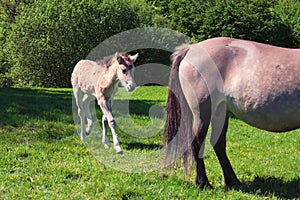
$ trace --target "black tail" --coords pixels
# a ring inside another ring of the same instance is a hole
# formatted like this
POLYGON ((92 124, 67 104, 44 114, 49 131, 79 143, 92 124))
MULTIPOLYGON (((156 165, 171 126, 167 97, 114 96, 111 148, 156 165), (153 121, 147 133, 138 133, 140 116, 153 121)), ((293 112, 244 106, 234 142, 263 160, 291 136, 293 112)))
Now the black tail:
POLYGON ((185 44, 178 47, 172 55, 172 67, 169 79, 169 87, 167 103, 166 114, 166 126, 164 134, 164 139, 167 143, 167 147, 165 161, 165 166, 172 164, 173 168, 177 159, 183 156, 185 165, 187 170, 187 160, 190 150, 190 146, 193 138, 191 129, 192 123, 192 116, 191 112, 184 95, 180 84, 178 71, 181 62, 187 53, 190 47, 190 46, 185 44))

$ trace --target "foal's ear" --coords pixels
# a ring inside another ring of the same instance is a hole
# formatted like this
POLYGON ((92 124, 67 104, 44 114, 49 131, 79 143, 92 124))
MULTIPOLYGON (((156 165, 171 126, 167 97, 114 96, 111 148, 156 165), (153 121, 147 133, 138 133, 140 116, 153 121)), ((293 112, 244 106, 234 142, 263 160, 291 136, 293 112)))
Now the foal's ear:
POLYGON ((130 60, 133 62, 135 62, 139 55, 138 53, 132 56, 129 56, 130 60))
POLYGON ((118 56, 117 59, 118 63, 121 64, 123 63, 123 58, 120 56, 118 56))
POLYGON ((123 58, 118 54, 120 53, 116 52, 115 57, 116 57, 119 64, 122 64, 123 62, 123 58))

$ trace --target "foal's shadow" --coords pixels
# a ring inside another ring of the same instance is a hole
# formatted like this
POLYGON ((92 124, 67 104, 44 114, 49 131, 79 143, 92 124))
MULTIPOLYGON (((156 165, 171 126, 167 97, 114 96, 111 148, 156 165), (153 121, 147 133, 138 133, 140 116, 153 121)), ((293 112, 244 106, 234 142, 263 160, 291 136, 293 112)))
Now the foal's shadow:
POLYGON ((161 148, 162 148, 162 146, 157 144, 147 144, 136 142, 131 142, 125 143, 127 142, 122 142, 122 146, 123 144, 124 146, 127 150, 137 149, 142 150, 157 150, 161 148))
POLYGON ((246 183, 244 187, 240 188, 243 192, 257 195, 262 196, 266 196, 273 195, 277 197, 277 198, 290 199, 299 199, 300 197, 300 192, 297 188, 299 183, 299 180, 294 180, 286 182, 278 178, 271 177, 269 178, 255 177, 255 179, 251 182, 246 183))

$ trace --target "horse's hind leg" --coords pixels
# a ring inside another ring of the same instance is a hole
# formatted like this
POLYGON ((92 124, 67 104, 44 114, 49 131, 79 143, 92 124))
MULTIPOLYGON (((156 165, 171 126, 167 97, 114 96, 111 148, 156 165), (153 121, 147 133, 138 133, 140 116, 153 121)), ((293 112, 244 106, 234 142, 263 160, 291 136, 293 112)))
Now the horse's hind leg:
POLYGON ((205 138, 207 134, 207 132, 209 125, 209 119, 206 123, 203 119, 202 121, 199 116, 194 115, 193 119, 193 132, 195 135, 194 141, 192 143, 192 151, 193 155, 196 165, 196 181, 195 179, 196 184, 200 186, 202 188, 208 187, 212 188, 212 187, 209 183, 206 173, 204 161, 203 157, 204 145, 205 138))
POLYGON ((214 116, 212 119, 212 131, 211 142, 214 147, 214 150, 217 156, 219 161, 222 168, 223 173, 225 181, 225 184, 230 188, 241 185, 241 184, 236 175, 234 171, 226 153, 226 134, 228 126, 228 113, 227 115, 223 127, 221 127, 221 135, 214 131, 214 130, 216 126, 220 126, 220 120, 217 119, 218 116, 214 116))

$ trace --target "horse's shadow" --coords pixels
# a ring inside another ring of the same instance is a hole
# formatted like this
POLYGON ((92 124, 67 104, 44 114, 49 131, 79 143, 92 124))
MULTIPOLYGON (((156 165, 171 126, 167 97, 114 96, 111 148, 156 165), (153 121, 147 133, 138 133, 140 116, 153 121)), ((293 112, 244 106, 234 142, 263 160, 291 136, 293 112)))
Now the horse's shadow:
POLYGON ((242 187, 238 189, 242 190, 245 193, 254 194, 260 196, 270 196, 270 195, 274 196, 278 198, 289 199, 299 199, 300 197, 300 190, 296 188, 298 188, 299 180, 297 180, 285 181, 279 178, 271 177, 267 178, 261 177, 256 177, 253 181, 245 183, 246 184, 242 187))

